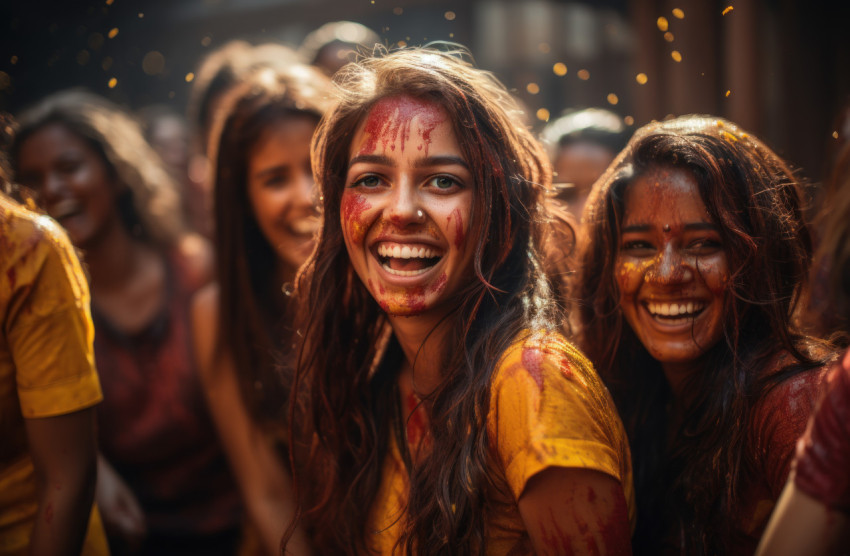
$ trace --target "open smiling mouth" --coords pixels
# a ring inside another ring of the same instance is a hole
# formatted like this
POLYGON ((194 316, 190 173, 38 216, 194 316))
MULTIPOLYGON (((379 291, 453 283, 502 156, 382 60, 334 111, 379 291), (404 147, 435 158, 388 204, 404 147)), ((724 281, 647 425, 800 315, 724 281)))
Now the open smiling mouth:
POLYGON ((695 301, 674 302, 669 303, 651 302, 645 302, 644 305, 653 319, 660 323, 667 325, 674 325, 685 324, 694 320, 705 308, 705 303, 701 301, 695 301))
POLYGON ((438 249, 421 245, 393 245, 382 243, 376 249, 376 257, 384 270, 393 275, 400 276, 415 276, 423 274, 429 270, 441 260, 443 255, 438 249))

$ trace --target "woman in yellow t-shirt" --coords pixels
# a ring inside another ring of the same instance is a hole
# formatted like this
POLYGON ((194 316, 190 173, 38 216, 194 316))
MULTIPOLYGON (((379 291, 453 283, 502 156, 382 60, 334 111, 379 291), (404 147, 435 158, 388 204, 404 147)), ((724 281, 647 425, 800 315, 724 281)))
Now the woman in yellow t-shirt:
POLYGON ((99 516, 92 511, 96 474, 96 449, 93 407, 103 398, 94 365, 92 321, 89 312, 89 294, 85 278, 68 238, 54 221, 24 209, 0 192, 0 432, 0 555, 109 554, 99 516))
POLYGON ((624 431, 610 398, 585 357, 559 331, 566 318, 550 289, 541 258, 548 215, 542 200, 552 175, 543 151, 517 117, 518 107, 499 81, 465 61, 466 54, 426 48, 400 50, 347 66, 335 78, 341 86, 338 106, 324 118, 314 139, 313 158, 325 214, 318 244, 299 277, 296 291, 302 304, 299 331, 303 338, 293 391, 292 447, 304 521, 319 553, 514 554, 630 554, 631 470, 624 431))

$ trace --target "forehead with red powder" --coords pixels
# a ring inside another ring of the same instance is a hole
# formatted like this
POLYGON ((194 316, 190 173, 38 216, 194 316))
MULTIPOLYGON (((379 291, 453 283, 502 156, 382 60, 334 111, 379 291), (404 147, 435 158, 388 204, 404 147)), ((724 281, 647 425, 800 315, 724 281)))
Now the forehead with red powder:
POLYGON ((383 98, 374 105, 361 125, 362 138, 359 144, 353 145, 352 152, 358 155, 392 151, 404 153, 406 148, 413 147, 427 155, 431 142, 431 134, 435 128, 448 119, 445 110, 436 102, 419 99, 406 95, 383 98))

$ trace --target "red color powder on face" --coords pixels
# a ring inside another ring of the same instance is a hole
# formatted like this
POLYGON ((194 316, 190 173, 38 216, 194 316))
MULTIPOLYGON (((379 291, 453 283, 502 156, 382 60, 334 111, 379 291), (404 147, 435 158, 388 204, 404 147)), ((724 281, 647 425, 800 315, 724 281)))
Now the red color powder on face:
POLYGON ((534 348, 523 348, 523 351, 521 359, 523 367, 529 375, 534 380, 537 385, 539 390, 543 391, 543 375, 542 364, 544 356, 543 352, 541 350, 534 348))
POLYGON ((439 291, 443 289, 447 282, 447 276, 444 271, 431 285, 429 285, 427 289, 429 293, 434 293, 439 291))
POLYGON ((397 143, 400 152, 404 152, 406 142, 410 138, 412 121, 418 118, 419 126, 419 134, 422 142, 418 147, 418 151, 424 149, 427 156, 431 140, 431 134, 436 127, 444 121, 444 115, 439 106, 431 102, 427 102, 406 96, 386 98, 375 104, 367 117, 363 131, 366 137, 358 154, 371 154, 376 152, 379 140, 383 151, 395 151, 397 143))
POLYGON ((459 208, 455 208, 447 218, 447 224, 450 225, 453 218, 454 218, 455 235, 454 242, 456 248, 461 249, 464 243, 465 236, 463 226, 463 220, 459 208))
POLYGON ((343 220, 348 227, 349 235, 349 240, 355 243, 359 243, 366 228, 366 224, 361 221, 362 214, 372 206, 363 195, 342 195, 342 214, 343 220))

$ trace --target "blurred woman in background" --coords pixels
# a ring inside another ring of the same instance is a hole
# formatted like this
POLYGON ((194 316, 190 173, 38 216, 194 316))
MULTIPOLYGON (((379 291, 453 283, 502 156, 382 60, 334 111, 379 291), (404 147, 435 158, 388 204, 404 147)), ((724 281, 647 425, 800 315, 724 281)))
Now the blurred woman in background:
MULTIPOLYGON (((297 270, 311 252, 319 223, 310 159, 310 143, 315 129, 328 104, 330 80, 314 68, 298 64, 279 69, 260 70, 233 89, 222 102, 222 116, 212 130, 213 146, 217 281, 198 292, 193 307, 196 352, 212 414, 238 482, 248 514, 260 537, 263 554, 279 554, 281 537, 293 515, 294 501, 284 441, 290 363, 275 354, 291 351, 292 333, 289 293, 297 270)), ((309 551, 302 534, 290 543, 290 551, 298 555, 309 551)))
POLYGON ((581 277, 574 295, 579 301, 584 348, 608 384, 628 431, 634 460, 638 510, 635 551, 644 554, 752 554, 787 477, 797 438, 803 431, 822 382, 825 351, 814 340, 801 334, 795 325, 798 303, 805 291, 812 249, 809 230, 803 219, 799 183, 787 165, 761 142, 722 119, 692 116, 647 125, 639 131, 595 187, 583 214, 585 237, 580 252, 581 277))
POLYGON ((191 295, 210 279, 211 258, 206 242, 186 234, 180 215, 177 191, 134 120, 116 106, 93 94, 69 90, 46 98, 21 116, 19 132, 11 152, 19 182, 36 192, 46 211, 64 227, 75 246, 84 252, 91 279, 96 361, 104 392, 104 402, 98 407, 100 451, 97 496, 114 554, 138 550, 142 554, 231 554, 239 541, 240 501, 205 405, 192 354, 189 306, 191 295))

